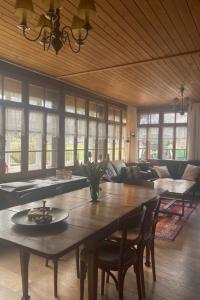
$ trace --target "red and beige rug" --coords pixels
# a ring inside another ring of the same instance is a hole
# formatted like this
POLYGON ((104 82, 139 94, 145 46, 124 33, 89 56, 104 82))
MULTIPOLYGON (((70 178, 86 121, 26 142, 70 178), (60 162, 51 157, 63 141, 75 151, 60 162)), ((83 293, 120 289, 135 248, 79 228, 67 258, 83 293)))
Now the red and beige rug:
MULTIPOLYGON (((186 224, 190 216, 194 210, 196 206, 190 207, 187 203, 185 207, 185 212, 184 216, 180 219, 179 216, 162 214, 159 215, 159 221, 156 228, 156 237, 157 239, 173 241, 181 230, 184 225, 185 224, 186 224)), ((181 207, 179 206, 173 206, 171 209, 172 211, 177 213, 181 213, 181 207)), ((162 207, 163 203, 162 205, 161 203, 161 209, 162 207)))

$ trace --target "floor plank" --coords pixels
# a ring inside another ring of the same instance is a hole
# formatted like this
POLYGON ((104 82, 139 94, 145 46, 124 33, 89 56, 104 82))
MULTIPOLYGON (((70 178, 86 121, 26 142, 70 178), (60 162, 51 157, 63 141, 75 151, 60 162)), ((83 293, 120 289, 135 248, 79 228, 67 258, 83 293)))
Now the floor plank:
MULTIPOLYGON (((147 293, 147 300, 200 300, 200 252, 199 248, 200 242, 200 206, 198 206, 174 242, 166 241, 156 241, 157 280, 155 284, 153 283, 151 269, 145 268, 145 278, 147 293)), ((19 260, 19 254, 16 248, 1 247, 0 252, 0 300, 21 300, 21 282, 19 260)), ((53 291, 53 274, 52 265, 46 269, 44 259, 35 256, 31 256, 30 267, 30 279, 29 283, 31 300, 54 300, 53 291)), ((74 253, 64 257, 59 264, 59 283, 58 287, 59 295, 59 300, 79 300, 79 282, 76 277, 74 253)), ((127 274, 125 285, 125 300, 137 300, 136 284, 135 277, 132 269, 127 274)), ((104 297, 98 296, 98 298, 108 300, 113 299, 117 299, 117 294, 113 282, 109 282, 106 286, 104 297)), ((87 287, 86 290, 86 295, 85 299, 87 299, 87 287)))

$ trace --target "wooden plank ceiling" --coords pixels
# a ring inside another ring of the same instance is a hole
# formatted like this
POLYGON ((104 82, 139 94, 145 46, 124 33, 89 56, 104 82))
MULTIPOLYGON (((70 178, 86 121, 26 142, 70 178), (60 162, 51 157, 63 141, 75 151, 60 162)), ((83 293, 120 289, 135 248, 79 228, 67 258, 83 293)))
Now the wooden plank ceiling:
MULTIPOLYGON (((184 82, 186 89, 186 96, 193 100, 200 100, 200 0, 96 0, 97 14, 92 23, 93 29, 80 54, 73 54, 66 44, 57 57, 52 51, 44 52, 38 43, 31 43, 24 39, 21 33, 16 27, 18 20, 14 13, 15 0, 0 1, 0 27, 1 33, 0 54, 1 58, 47 74, 59 79, 78 85, 96 92, 136 106, 149 106, 173 103, 173 99, 177 96, 180 85, 184 82)), ((76 11, 78 0, 65 0, 62 12, 62 25, 71 23, 72 18, 76 11)), ((30 25, 35 26, 39 15, 45 8, 40 0, 34 0, 36 16, 30 25)), ((32 36, 35 33, 33 29, 32 36)))

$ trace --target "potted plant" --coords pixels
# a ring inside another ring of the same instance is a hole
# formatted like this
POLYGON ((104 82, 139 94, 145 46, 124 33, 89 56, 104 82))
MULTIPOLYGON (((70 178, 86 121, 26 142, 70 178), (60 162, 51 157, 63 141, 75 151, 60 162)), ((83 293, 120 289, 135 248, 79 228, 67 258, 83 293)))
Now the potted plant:
POLYGON ((97 202, 98 200, 99 195, 100 187, 101 180, 104 174, 107 167, 107 161, 103 161, 98 163, 88 161, 85 165, 81 165, 82 172, 83 176, 87 177, 87 180, 89 184, 92 202, 97 202))

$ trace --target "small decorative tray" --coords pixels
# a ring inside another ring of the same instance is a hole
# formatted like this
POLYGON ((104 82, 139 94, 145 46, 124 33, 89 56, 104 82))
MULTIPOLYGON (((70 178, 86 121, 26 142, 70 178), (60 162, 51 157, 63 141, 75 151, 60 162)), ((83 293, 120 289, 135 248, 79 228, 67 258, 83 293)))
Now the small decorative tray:
POLYGON ((52 226, 59 223, 64 221, 68 218, 69 214, 64 210, 59 208, 49 207, 45 207, 45 200, 44 203, 43 207, 39 207, 34 209, 28 209, 18 212, 17 213, 13 215, 11 219, 14 224, 27 227, 45 227, 52 226))

